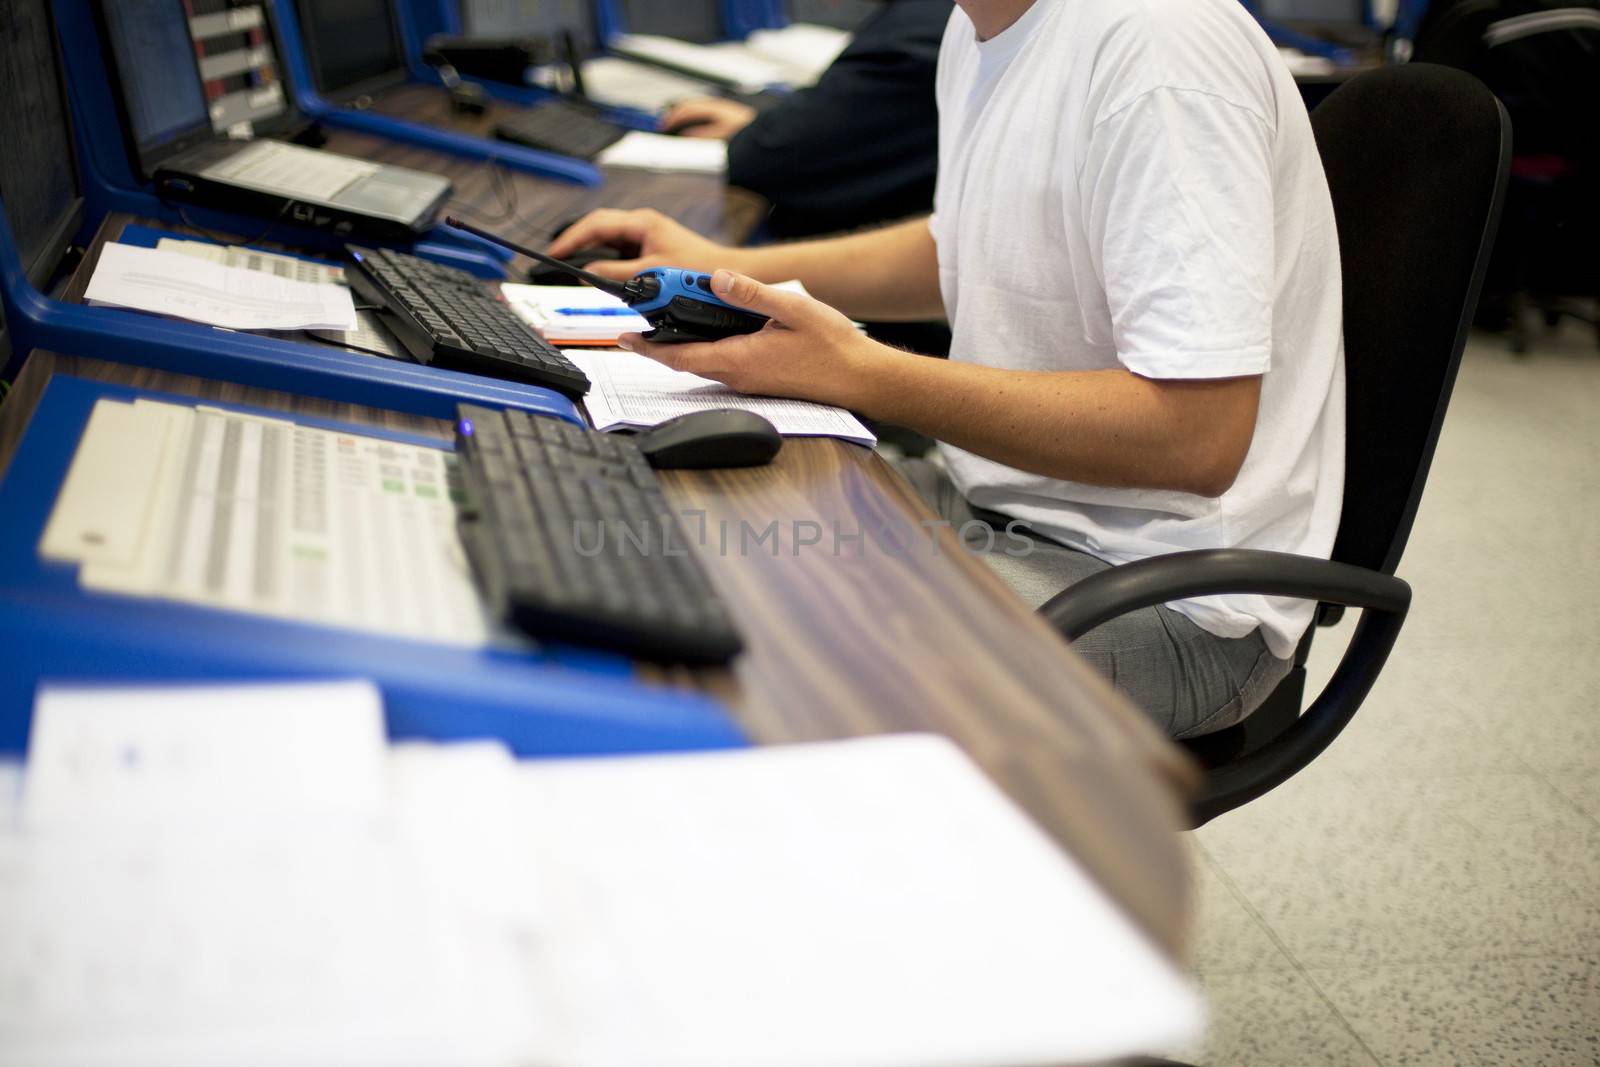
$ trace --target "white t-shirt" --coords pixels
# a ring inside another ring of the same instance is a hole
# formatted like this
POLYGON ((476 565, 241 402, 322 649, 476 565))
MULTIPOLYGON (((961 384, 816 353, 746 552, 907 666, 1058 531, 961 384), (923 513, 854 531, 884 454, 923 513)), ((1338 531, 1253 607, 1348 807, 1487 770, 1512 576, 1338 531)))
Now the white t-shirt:
MULTIPOLYGON (((1172 491, 1097 487, 1034 475, 943 445, 951 477, 972 503, 1020 519, 1041 533, 1114 563, 1193 548, 1248 547, 1327 557, 1342 505, 1344 393, 1340 267, 1330 196, 1304 105, 1274 47, 1236 0, 1037 0, 1016 23, 984 43, 959 7, 948 24, 939 59, 940 161, 933 220, 943 298, 953 331, 951 359, 1015 369, 1082 370, 1122 368, 1153 379, 1263 375, 1255 435, 1237 480, 1219 499, 1172 491)), ((1272 653, 1287 658, 1311 618, 1312 603, 1254 596, 1221 596, 1171 605, 1210 633, 1239 638, 1260 625, 1272 653)))

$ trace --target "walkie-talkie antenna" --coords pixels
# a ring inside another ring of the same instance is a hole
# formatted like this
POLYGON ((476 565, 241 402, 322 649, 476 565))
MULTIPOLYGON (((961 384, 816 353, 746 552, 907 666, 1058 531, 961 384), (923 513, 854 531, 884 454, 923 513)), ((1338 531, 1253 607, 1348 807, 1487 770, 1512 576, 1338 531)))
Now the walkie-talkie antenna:
POLYGON ((627 301, 636 299, 641 295, 636 287, 597 275, 521 245, 462 221, 453 216, 445 216, 446 224, 487 240, 565 272, 603 291, 627 301))

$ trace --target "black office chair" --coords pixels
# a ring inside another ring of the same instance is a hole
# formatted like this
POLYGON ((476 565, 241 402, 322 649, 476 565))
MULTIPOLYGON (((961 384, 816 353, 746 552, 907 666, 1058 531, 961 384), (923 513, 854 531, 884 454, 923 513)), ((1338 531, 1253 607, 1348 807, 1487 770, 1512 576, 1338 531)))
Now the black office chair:
POLYGON ((1112 568, 1062 591, 1039 611, 1070 640, 1127 611, 1193 597, 1235 592, 1316 599, 1325 625, 1345 606, 1363 608, 1363 616, 1331 681, 1303 714, 1299 710, 1311 629, 1301 643, 1295 669, 1266 702, 1238 726, 1186 744, 1205 767, 1205 782, 1190 811, 1194 827, 1269 791, 1311 762, 1348 723, 1375 681, 1396 639, 1410 602, 1410 587, 1394 575, 1415 515, 1485 273, 1504 196, 1511 141, 1509 119, 1499 101, 1475 78, 1450 68, 1415 63, 1362 74, 1337 90, 1313 112, 1312 121, 1330 186, 1342 257, 1347 404, 1346 471, 1342 514, 1331 561, 1274 552, 1223 549, 1174 553, 1112 568))

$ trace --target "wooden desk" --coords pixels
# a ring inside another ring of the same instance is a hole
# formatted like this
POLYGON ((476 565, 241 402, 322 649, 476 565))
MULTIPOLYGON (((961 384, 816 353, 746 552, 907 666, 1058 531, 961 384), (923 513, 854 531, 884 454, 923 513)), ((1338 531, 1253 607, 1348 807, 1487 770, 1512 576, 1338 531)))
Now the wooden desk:
MULTIPOLYGON (((747 637, 748 649, 727 671, 640 669, 652 679, 714 691, 756 742, 781 742, 911 730, 934 730, 954 739, 1060 843, 1073 853, 1174 958, 1182 956, 1189 875, 1178 828, 1180 796, 1197 781, 1189 761, 1080 660, 946 529, 921 525, 937 518, 883 461, 868 450, 830 440, 792 440, 771 466, 753 470, 667 473, 669 496, 684 509, 703 511, 709 544, 699 553, 747 637)), ((65 373, 213 400, 390 427, 449 440, 449 423, 79 357, 35 352, 0 410, 0 470, 8 461, 50 375, 65 373)), ((651 203, 724 240, 741 238, 759 207, 700 178, 629 174, 596 191, 513 174, 528 238, 541 240, 550 223, 600 203, 651 203)), ((489 190, 487 167, 341 133, 329 143, 338 151, 450 173, 467 197, 489 190)))
MULTIPOLYGON (((944 528, 934 538, 918 524, 935 516, 874 452, 834 440, 790 440, 774 464, 754 470, 667 473, 668 496, 683 509, 704 510, 709 537, 700 555, 747 637, 748 649, 729 670, 640 670, 670 684, 705 687, 726 701, 738 723, 758 742, 781 742, 911 730, 932 730, 954 738, 1051 834, 1084 863, 1172 955, 1182 957, 1188 874, 1178 833, 1178 794, 1194 782, 1187 760, 1082 662, 944 528), (900 521, 905 551, 874 537, 900 521), (726 552, 717 551, 722 528, 728 531, 726 552)), ((49 377, 60 372, 219 401, 396 428, 448 440, 449 423, 84 358, 35 352, 0 410, 0 469, 5 468, 49 377)))

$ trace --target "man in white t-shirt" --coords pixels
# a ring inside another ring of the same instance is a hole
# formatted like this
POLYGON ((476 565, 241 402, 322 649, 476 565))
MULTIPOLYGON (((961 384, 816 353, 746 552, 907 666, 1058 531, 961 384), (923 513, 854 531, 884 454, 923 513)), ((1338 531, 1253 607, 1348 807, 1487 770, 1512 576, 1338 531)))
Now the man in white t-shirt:
MULTIPOLYGON (((594 212, 550 247, 556 256, 590 244, 638 245, 638 257, 602 265, 617 278, 662 263, 713 271, 720 296, 773 317, 765 331, 716 343, 666 346, 629 338, 627 347, 748 392, 814 398, 921 431, 940 440, 943 465, 910 463, 904 469, 945 518, 1026 526, 1025 554, 1003 536, 988 559, 1033 604, 1105 566, 1192 547, 1250 547, 1327 557, 1337 528, 1342 488, 1344 394, 1338 245, 1329 195, 1305 109, 1274 48, 1236 0, 960 0, 946 31, 939 62, 940 164, 934 215, 876 231, 790 245, 728 250, 652 212, 594 212), (862 338, 847 319, 912 320, 946 314, 954 333, 949 362, 920 358, 862 338), (798 276, 816 300, 760 284, 798 276)), ((1313 605, 1259 596, 1220 596, 1148 609, 1106 625, 1075 645, 1176 737, 1229 726, 1251 711, 1286 672, 1313 605)))

